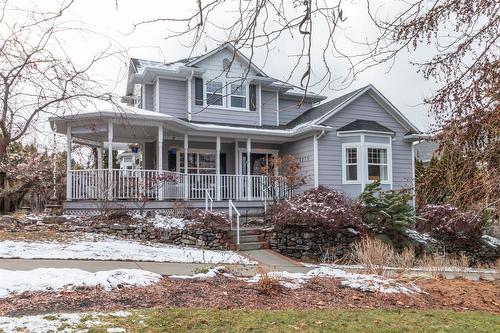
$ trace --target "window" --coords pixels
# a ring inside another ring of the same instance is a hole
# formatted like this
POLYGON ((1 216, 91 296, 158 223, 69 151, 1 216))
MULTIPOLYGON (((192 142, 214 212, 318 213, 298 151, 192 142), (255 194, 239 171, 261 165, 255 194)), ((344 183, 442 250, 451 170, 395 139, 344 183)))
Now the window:
MULTIPOLYGON (((188 151, 188 173, 193 174, 216 174, 216 157, 215 152, 195 152, 189 153, 188 151)), ((184 172, 184 152, 180 152, 179 157, 179 172, 184 172)))
POLYGON ((246 108, 246 99, 247 101, 246 92, 246 86, 241 82, 239 83, 232 83, 230 86, 230 106, 236 108, 246 108))
POLYGON ((357 181, 358 179, 358 173, 357 171, 358 167, 358 163, 357 148, 353 147, 354 148, 346 148, 345 153, 345 176, 347 181, 357 181))
POLYGON ((223 83, 219 81, 208 81, 206 85, 206 95, 207 105, 218 105, 222 106, 223 104, 223 83))
POLYGON ((391 145, 383 144, 379 144, 372 142, 362 142, 365 140, 359 140, 359 142, 353 142, 343 143, 342 148, 342 178, 344 184, 360 184, 364 186, 368 183, 379 180, 384 184, 391 184, 392 180, 391 157, 391 145))
POLYGON ((387 156, 388 156, 386 148, 368 148, 367 152, 368 174, 368 180, 374 180, 372 181, 381 180, 388 180, 388 160, 387 156))

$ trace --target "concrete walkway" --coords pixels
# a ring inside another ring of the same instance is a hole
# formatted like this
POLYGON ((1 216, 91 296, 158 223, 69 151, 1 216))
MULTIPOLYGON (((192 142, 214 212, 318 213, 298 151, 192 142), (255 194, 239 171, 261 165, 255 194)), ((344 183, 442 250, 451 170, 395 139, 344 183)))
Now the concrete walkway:
MULTIPOLYGON (((90 260, 64 260, 42 259, 0 259, 0 269, 11 270, 32 270, 38 268, 75 268, 91 272, 119 269, 141 269, 164 275, 193 275, 201 268, 205 268, 208 266, 216 266, 216 264, 190 263, 169 263, 153 262, 131 261, 112 261, 90 260)), ((274 252, 270 250, 253 250, 238 253, 258 262, 260 265, 221 264, 237 274, 245 276, 254 276, 258 271, 258 267, 261 266, 270 271, 306 272, 311 269, 303 266, 299 263, 274 252)))

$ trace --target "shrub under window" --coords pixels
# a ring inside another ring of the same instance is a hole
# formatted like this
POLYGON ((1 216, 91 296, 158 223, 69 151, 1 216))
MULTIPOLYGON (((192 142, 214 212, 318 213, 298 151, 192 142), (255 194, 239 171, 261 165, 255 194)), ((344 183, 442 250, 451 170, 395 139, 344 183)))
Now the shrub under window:
POLYGON ((292 199, 281 202, 275 205, 272 210, 272 223, 276 228, 281 229, 291 225, 300 225, 312 228, 322 228, 330 230, 337 230, 351 227, 355 229, 362 229, 362 225, 361 218, 352 200, 342 193, 319 186, 319 188, 310 190, 295 196, 292 199))

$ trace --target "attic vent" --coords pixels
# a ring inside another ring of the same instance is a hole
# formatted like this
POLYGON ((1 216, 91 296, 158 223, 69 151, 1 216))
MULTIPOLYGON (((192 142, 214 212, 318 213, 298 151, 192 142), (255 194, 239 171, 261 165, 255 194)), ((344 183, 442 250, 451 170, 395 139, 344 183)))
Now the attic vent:
POLYGON ((231 66, 231 62, 228 58, 224 58, 223 61, 223 70, 227 71, 229 70, 231 66))

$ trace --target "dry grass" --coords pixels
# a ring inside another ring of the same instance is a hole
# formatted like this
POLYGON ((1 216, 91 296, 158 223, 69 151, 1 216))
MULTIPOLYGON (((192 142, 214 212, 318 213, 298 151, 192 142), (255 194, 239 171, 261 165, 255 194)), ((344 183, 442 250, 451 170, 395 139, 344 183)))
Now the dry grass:
MULTIPOLYGON (((471 266, 469 257, 463 253, 457 256, 451 256, 445 253, 441 253, 425 254, 418 259, 413 248, 406 248, 400 253, 396 252, 393 247, 380 240, 373 238, 366 237, 353 244, 351 257, 354 264, 359 264, 364 266, 368 272, 380 275, 394 275, 394 273, 403 273, 413 268, 423 269, 433 277, 441 277, 445 271, 453 270, 460 271, 464 271, 471 266)), ((476 268, 489 268, 498 269, 500 260, 492 265, 483 265, 476 268)))
POLYGON ((259 279, 257 285, 258 289, 261 294, 268 295, 275 295, 279 292, 280 288, 280 286, 279 279, 269 276, 268 271, 264 268, 260 266, 256 269, 259 274, 259 279))
POLYGON ((353 244, 352 251, 353 261, 358 264, 364 265, 369 272, 377 274, 383 275, 387 267, 388 267, 394 262, 395 253, 394 249, 389 245, 378 239, 368 237, 364 237, 353 244))

